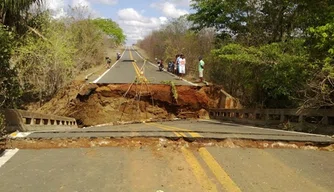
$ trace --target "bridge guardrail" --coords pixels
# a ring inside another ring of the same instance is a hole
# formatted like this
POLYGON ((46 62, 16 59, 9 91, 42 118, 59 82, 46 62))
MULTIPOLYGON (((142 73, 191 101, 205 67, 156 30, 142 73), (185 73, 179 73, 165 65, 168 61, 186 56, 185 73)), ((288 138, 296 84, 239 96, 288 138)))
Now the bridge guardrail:
POLYGON ((46 130, 51 130, 69 128, 78 128, 77 123, 75 119, 73 118, 59 116, 53 115, 49 115, 32 112, 21 110, 10 109, 6 109, 0 111, 5 117, 6 129, 6 131, 10 133, 11 132, 19 131, 23 132, 27 131, 46 130))
POLYGON ((259 125, 275 125, 282 124, 287 122, 291 123, 304 124, 302 123, 320 124, 325 126, 330 125, 334 125, 334 110, 330 109, 284 109, 209 109, 210 118, 220 120, 228 120, 237 122, 242 123, 247 123, 259 125))

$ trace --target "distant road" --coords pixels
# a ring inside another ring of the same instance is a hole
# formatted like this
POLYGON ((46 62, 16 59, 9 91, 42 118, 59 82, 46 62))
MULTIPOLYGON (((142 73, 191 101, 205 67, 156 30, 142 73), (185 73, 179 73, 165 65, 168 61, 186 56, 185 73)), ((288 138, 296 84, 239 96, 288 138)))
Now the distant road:
MULTIPOLYGON (((176 76, 171 74, 164 71, 158 71, 157 65, 153 64, 147 61, 146 64, 143 59, 140 55, 135 49, 131 47, 127 47, 123 53, 119 61, 113 64, 111 68, 109 69, 102 75, 93 82, 96 83, 108 83, 112 84, 125 83, 130 83, 134 82, 135 78, 143 71, 143 76, 147 79, 149 83, 154 84, 160 84, 164 81, 173 81, 177 85, 196 85, 192 83, 185 80, 181 80, 176 76)), ((167 66, 167 63, 164 64, 165 70, 167 66)))

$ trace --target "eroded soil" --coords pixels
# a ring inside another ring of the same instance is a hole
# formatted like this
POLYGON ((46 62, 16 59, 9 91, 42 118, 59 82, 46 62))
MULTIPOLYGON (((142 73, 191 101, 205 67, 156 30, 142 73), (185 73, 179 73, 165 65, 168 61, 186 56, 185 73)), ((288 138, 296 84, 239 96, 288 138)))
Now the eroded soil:
POLYGON ((163 148, 167 148, 171 150, 177 150, 183 147, 187 147, 195 149, 211 146, 227 148, 254 148, 263 149, 267 148, 290 149, 316 150, 329 151, 334 151, 334 145, 330 143, 300 142, 265 141, 257 140, 233 139, 223 139, 223 140, 199 138, 167 138, 127 137, 121 138, 99 137, 87 137, 83 138, 34 138, 8 139, 7 141, 3 141, 0 145, 2 149, 45 149, 68 148, 80 148, 103 147, 123 147, 132 148, 151 147, 156 150, 163 148))
POLYGON ((183 86, 176 86, 177 100, 170 85, 146 85, 114 84, 88 84, 83 81, 75 81, 67 87, 60 91, 53 99, 41 106, 36 106, 35 111, 32 107, 30 110, 41 113, 72 117, 75 118, 80 126, 91 126, 122 121, 137 121, 151 119, 200 118, 208 118, 207 108, 216 107, 219 101, 219 93, 220 87, 205 87, 183 86))

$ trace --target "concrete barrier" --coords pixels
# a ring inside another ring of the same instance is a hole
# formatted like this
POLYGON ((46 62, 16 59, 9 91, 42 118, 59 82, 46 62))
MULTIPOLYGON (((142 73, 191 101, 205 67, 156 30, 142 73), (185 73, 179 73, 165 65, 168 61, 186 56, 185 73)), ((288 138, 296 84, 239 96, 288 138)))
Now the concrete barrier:
POLYGON ((23 132, 30 131, 53 130, 73 128, 78 128, 76 121, 74 118, 65 117, 53 115, 48 115, 31 112, 26 111, 22 110, 6 109, 0 111, 4 116, 5 118, 6 127, 6 131, 9 133, 17 131, 23 132))

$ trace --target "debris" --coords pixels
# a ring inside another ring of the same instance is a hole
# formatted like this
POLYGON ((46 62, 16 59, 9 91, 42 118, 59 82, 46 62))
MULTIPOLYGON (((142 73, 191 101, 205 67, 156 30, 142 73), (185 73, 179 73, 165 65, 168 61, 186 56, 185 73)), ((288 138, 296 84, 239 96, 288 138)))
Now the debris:
POLYGON ((202 147, 211 146, 227 148, 257 148, 261 149, 268 148, 283 148, 292 149, 315 150, 334 151, 334 145, 333 143, 299 142, 268 141, 258 140, 223 139, 217 139, 195 138, 191 141, 186 141, 182 138, 175 140, 175 138, 158 138, 136 137, 123 137, 117 138, 93 137, 89 138, 89 137, 80 138, 74 137, 76 138, 8 138, 5 143, 2 144, 1 149, 42 149, 65 148, 80 148, 103 147, 131 147, 142 148, 149 147, 156 150, 177 150, 183 147, 196 150, 202 147))

